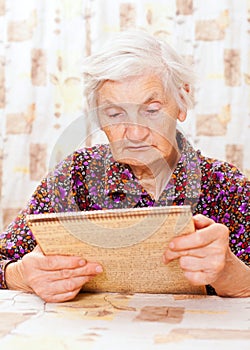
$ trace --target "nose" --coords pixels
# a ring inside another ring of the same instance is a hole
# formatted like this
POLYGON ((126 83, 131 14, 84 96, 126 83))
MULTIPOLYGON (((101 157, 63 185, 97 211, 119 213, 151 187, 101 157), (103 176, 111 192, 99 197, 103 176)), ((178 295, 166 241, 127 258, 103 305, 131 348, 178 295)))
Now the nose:
POLYGON ((127 124, 126 127, 125 133, 128 140, 136 142, 137 141, 145 141, 148 137, 150 132, 148 128, 148 127, 136 124, 127 124))

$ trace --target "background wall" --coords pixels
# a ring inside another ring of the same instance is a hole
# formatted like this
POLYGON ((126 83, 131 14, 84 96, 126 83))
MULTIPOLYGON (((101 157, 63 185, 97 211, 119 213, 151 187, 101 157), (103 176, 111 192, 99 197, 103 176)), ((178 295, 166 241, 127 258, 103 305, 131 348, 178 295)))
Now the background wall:
MULTIPOLYGON (((250 0, 141 0, 135 1, 91 0, 0 0, 0 181, 1 200, 0 205, 0 227, 4 227, 25 204, 38 182, 51 166, 85 140, 89 127, 83 113, 84 107, 82 94, 81 65, 82 58, 97 49, 99 44, 112 33, 132 27, 146 28, 150 32, 163 37, 194 65, 200 79, 197 85, 195 110, 190 111, 188 119, 183 126, 186 133, 204 153, 233 163, 250 176, 250 0)), ((88 142, 98 142, 98 137, 92 137, 88 142)))

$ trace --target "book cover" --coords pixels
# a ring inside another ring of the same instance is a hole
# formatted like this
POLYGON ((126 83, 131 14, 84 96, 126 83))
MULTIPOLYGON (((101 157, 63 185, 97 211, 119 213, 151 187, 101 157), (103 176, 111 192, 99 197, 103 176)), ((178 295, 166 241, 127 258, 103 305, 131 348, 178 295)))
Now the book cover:
POLYGON ((189 206, 168 206, 164 207, 137 208, 76 212, 52 213, 47 214, 29 215, 27 221, 37 241, 45 255, 73 255, 80 256, 89 261, 98 262, 103 266, 104 272, 83 286, 83 290, 101 292, 157 293, 198 294, 205 294, 205 286, 192 286, 184 276, 177 260, 165 265, 162 261, 162 256, 170 241, 174 236, 191 233, 194 229, 191 210, 189 206))

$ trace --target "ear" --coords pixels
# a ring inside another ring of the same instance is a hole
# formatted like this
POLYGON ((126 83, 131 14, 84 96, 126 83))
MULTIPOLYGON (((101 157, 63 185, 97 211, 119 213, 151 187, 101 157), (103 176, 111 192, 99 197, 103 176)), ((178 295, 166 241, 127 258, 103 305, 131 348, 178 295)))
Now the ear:
MULTIPOLYGON (((184 122, 186 118, 187 114, 187 111, 185 110, 180 110, 179 113, 178 117, 177 117, 179 121, 184 122)), ((189 84, 183 84, 183 86, 181 88, 182 92, 184 89, 185 93, 190 93, 190 89, 189 84)), ((181 94, 181 99, 184 100, 183 95, 181 92, 180 96, 181 94)))
POLYGON ((182 110, 180 110, 178 116, 177 117, 180 122, 184 122, 186 118, 187 114, 187 112, 182 110))

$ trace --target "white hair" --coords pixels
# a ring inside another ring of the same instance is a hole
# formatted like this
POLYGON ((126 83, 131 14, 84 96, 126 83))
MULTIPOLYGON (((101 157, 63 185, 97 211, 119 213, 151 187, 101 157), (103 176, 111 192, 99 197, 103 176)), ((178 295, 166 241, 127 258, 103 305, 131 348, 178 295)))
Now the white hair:
POLYGON ((186 110, 193 107, 193 95, 195 76, 193 71, 184 59, 179 55, 175 51, 167 42, 151 35, 145 31, 136 30, 132 30, 118 33, 107 42, 100 51, 87 57, 83 63, 84 92, 89 109, 93 111, 97 106, 97 95, 100 88, 105 81, 121 81, 126 78, 140 76, 147 74, 156 74, 161 78, 166 94, 171 94, 181 110, 186 110))

